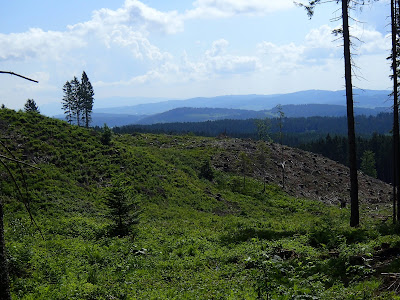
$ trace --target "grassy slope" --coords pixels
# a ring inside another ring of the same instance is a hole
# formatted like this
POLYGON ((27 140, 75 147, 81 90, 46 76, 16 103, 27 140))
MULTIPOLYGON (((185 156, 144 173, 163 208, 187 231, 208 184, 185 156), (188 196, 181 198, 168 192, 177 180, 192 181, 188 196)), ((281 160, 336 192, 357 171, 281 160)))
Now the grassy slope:
MULTIPOLYGON (((24 168, 27 175, 32 211, 44 235, 45 241, 32 224, 27 213, 19 201, 8 177, 2 173, 1 187, 5 210, 6 241, 9 254, 13 298, 18 299, 247 299, 266 298, 268 293, 274 299, 307 299, 312 296, 316 299, 394 299, 394 295, 380 289, 386 284, 373 276, 377 261, 366 262, 383 244, 392 247, 400 245, 400 239, 389 225, 374 222, 368 218, 363 219, 364 225, 358 229, 348 228, 348 211, 326 206, 318 202, 289 197, 276 186, 268 186, 265 193, 261 192, 263 183, 248 179, 246 189, 240 187, 241 179, 233 174, 218 172, 212 182, 198 177, 202 160, 225 150, 201 146, 205 138, 157 135, 116 136, 111 146, 101 145, 99 133, 68 125, 64 122, 4 109, 0 113, 0 123, 3 140, 18 158, 36 164, 41 170, 24 168), (136 234, 123 238, 111 237, 107 230, 109 223, 104 198, 105 189, 116 176, 123 176, 130 184, 142 209, 141 219, 135 230, 136 234)), ((397 260, 384 270, 395 271, 397 260)))

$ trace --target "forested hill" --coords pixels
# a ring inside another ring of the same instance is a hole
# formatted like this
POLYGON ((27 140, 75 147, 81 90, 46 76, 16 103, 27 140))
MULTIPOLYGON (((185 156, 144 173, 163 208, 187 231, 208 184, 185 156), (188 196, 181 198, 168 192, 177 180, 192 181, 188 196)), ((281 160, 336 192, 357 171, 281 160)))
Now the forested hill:
MULTIPOLYGON (((183 107, 200 108, 221 108, 238 109, 259 111, 272 109, 279 104, 283 106, 288 105, 317 104, 340 105, 345 105, 345 91, 308 90, 285 94, 261 95, 226 95, 214 97, 200 97, 183 100, 172 100, 155 103, 140 104, 138 105, 95 109, 94 112, 102 113, 125 114, 152 115, 183 107)), ((390 91, 384 90, 362 90, 354 89, 354 99, 358 107, 370 108, 383 107, 389 107, 388 102, 390 91)), ((109 102, 118 103, 118 99, 113 99, 109 102)))
POLYGON ((400 240, 390 218, 390 186, 360 173, 361 227, 349 228, 349 207, 340 209, 338 204, 348 202, 348 169, 342 165, 316 154, 272 144, 239 139, 198 137, 190 135, 140 134, 111 134, 107 129, 102 132, 82 128, 34 113, 17 112, 7 109, 0 109, 0 125, 3 157, 13 156, 14 160, 3 160, 21 188, 21 195, 16 191, 14 181, 4 167, 1 172, 1 204, 4 208, 4 227, 12 295, 13 299, 223 299, 309 298, 322 299, 373 299, 395 299, 391 278, 381 274, 393 272, 398 264, 396 257, 400 240), (30 210, 40 231, 33 225, 22 201, 29 200, 30 210), (15 161, 22 161, 23 177, 15 161), (286 161, 285 173, 282 179, 282 160, 286 161))
MULTIPOLYGON (((201 122, 188 122, 162 123, 150 125, 130 125, 113 128, 115 132, 120 133, 146 132, 178 134, 187 133, 193 133, 197 135, 210 136, 217 136, 223 133, 232 137, 246 137, 257 138, 257 127, 254 119, 240 120, 231 120, 221 120, 201 122)), ((314 133, 324 137, 327 133, 333 134, 347 134, 347 124, 346 117, 309 117, 307 118, 283 118, 283 132, 286 134, 310 134, 314 133)), ((359 135, 372 135, 374 132, 384 134, 389 133, 392 127, 392 115, 389 113, 381 113, 376 116, 356 116, 356 133, 359 135)), ((270 120, 269 130, 271 134, 279 132, 279 119, 274 118, 270 120)))
MULTIPOLYGON (((260 111, 236 109, 218 108, 196 108, 185 107, 181 108, 178 108, 162 113, 149 116, 136 116, 136 122, 133 117, 130 124, 137 124, 146 125, 162 123, 191 122, 198 122, 218 120, 229 119, 236 119, 241 120, 261 118, 272 118, 278 116, 278 109, 274 108, 269 110, 260 110, 260 111)), ((290 118, 309 117, 317 116, 324 117, 342 117, 346 116, 347 111, 345 106, 335 105, 313 104, 306 104, 302 105, 285 105, 280 107, 285 116, 290 118)), ((382 112, 387 112, 389 108, 363 108, 359 107, 355 109, 355 115, 375 116, 382 112)))

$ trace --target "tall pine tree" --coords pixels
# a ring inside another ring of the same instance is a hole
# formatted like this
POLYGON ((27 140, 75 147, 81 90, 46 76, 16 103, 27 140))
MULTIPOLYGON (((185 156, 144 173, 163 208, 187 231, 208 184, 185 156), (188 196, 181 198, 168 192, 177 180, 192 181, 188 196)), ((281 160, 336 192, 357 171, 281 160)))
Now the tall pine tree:
POLYGON ((83 118, 85 125, 86 128, 88 128, 91 121, 91 115, 93 107, 94 97, 94 93, 92 85, 89 80, 87 74, 83 70, 81 81, 81 97, 83 114, 83 118))
POLYGON ((71 124, 74 123, 79 126, 83 125, 88 128, 91 121, 91 115, 93 107, 94 97, 94 93, 93 88, 88 78, 87 74, 83 70, 81 81, 80 83, 76 76, 70 81, 66 82, 63 87, 64 97, 63 95, 62 107, 66 116, 67 121, 71 124))
POLYGON ((62 101, 62 108, 64 111, 65 116, 68 123, 72 124, 73 118, 73 103, 72 90, 71 83, 68 81, 64 84, 63 89, 64 95, 62 101))
POLYGON ((81 125, 81 121, 82 115, 81 116, 82 110, 82 103, 80 93, 81 95, 81 90, 80 83, 76 76, 74 76, 73 80, 69 83, 71 83, 71 85, 72 105, 73 117, 77 125, 79 126, 81 125))
POLYGON ((392 45, 391 54, 388 59, 391 59, 392 64, 391 65, 392 72, 391 77, 393 81, 393 128, 392 132, 393 142, 393 223, 396 223, 396 219, 400 221, 400 197, 399 193, 400 177, 400 148, 399 144, 400 140, 399 135, 399 108, 398 104, 400 68, 399 70, 400 60, 400 53, 399 49, 400 43, 400 15, 399 10, 400 4, 400 0, 391 0, 391 29, 392 45), (397 205, 397 216, 396 213, 396 203, 397 205))
MULTIPOLYGON (((351 209, 350 224, 353 228, 359 225, 359 210, 358 187, 357 165, 356 160, 356 143, 355 132, 354 111, 353 98, 352 75, 351 50, 351 44, 349 28, 349 9, 351 5, 356 6, 365 4, 372 1, 362 1, 358 2, 353 0, 337 0, 336 3, 341 3, 341 13, 342 27, 334 32, 337 34, 341 34, 343 38, 343 43, 345 75, 346 96, 348 135, 349 156, 350 174, 350 189, 351 209)), ((315 6, 322 3, 326 3, 325 1, 317 0, 309 0, 307 5, 299 3, 299 5, 305 8, 310 19, 314 13, 315 6)))

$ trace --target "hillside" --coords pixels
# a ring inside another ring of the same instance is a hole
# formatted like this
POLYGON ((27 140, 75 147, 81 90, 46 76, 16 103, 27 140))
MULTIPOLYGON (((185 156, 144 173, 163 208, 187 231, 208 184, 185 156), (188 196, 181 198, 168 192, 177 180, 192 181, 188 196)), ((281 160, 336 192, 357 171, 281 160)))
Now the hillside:
MULTIPOLYGON (((5 170, 1 172, 1 199, 5 213, 5 232, 13 299, 268 299, 373 299, 397 299, 392 283, 396 280, 380 273, 395 272, 398 262, 396 255, 400 245, 400 239, 390 221, 390 186, 360 174, 360 188, 362 225, 355 229, 348 226, 349 208, 339 209, 338 201, 346 198, 347 168, 320 156, 285 147, 283 153, 286 164, 285 188, 281 188, 280 145, 265 143, 266 163, 257 154, 261 146, 250 140, 145 134, 115 135, 108 146, 102 133, 71 126, 62 121, 31 114, 2 109, 0 113, 0 126, 2 141, 17 158, 40 169, 23 166, 28 189, 24 194, 30 199, 31 211, 45 239, 32 224, 5 170), (140 213, 139 223, 125 236, 117 236, 111 231, 112 211, 107 203, 108 192, 119 183, 123 185, 138 205, 135 210, 140 213), (243 170, 242 153, 247 154, 251 162, 243 170), (264 189, 263 176, 266 171, 268 183, 264 189)), ((8 163, 20 184, 22 179, 13 163, 8 163)))
MULTIPOLYGON (((259 119, 267 118, 275 118, 278 114, 278 110, 275 108, 268 110, 255 111, 251 110, 218 108, 197 108, 183 107, 170 110, 166 112, 157 114, 150 116, 139 116, 130 119, 130 123, 126 122, 124 124, 136 124, 145 125, 165 123, 184 122, 201 122, 227 119, 234 120, 259 119)), ((347 111, 345 106, 335 105, 313 104, 305 104, 303 105, 283 105, 282 110, 286 118, 306 118, 319 116, 322 117, 341 117, 346 116, 347 111)), ((388 111, 388 108, 377 108, 373 109, 360 107, 355 109, 355 115, 374 116, 381 112, 388 111)), ((103 124, 115 124, 111 126, 121 126, 116 124, 104 121, 103 124)), ((94 115, 93 120, 99 119, 100 116, 94 115)), ((118 123, 123 124, 122 120, 118 123)))
MULTIPOLYGON (((149 103, 127 106, 125 100, 124 105, 118 106, 119 101, 114 101, 110 102, 109 108, 104 107, 102 102, 103 108, 95 109, 95 112, 101 113, 151 115, 168 111, 174 109, 183 107, 202 108, 221 108, 251 110, 255 111, 272 109, 278 105, 328 104, 331 105, 345 105, 345 93, 343 90, 339 91, 315 90, 308 90, 285 94, 259 95, 225 95, 213 97, 199 97, 182 100, 173 100, 161 101, 154 103, 149 103)), ((390 107, 388 100, 390 91, 384 90, 360 90, 354 89, 354 100, 358 107, 365 108, 390 107)))

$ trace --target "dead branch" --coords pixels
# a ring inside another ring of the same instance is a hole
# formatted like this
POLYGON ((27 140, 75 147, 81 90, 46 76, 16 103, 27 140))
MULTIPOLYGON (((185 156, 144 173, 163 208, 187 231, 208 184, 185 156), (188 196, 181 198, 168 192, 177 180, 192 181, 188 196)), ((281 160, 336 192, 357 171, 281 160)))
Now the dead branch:
POLYGON ((35 80, 21 75, 13 72, 7 71, 0 71, 0 73, 4 74, 8 74, 20 77, 27 80, 37 83, 39 82, 35 80))

